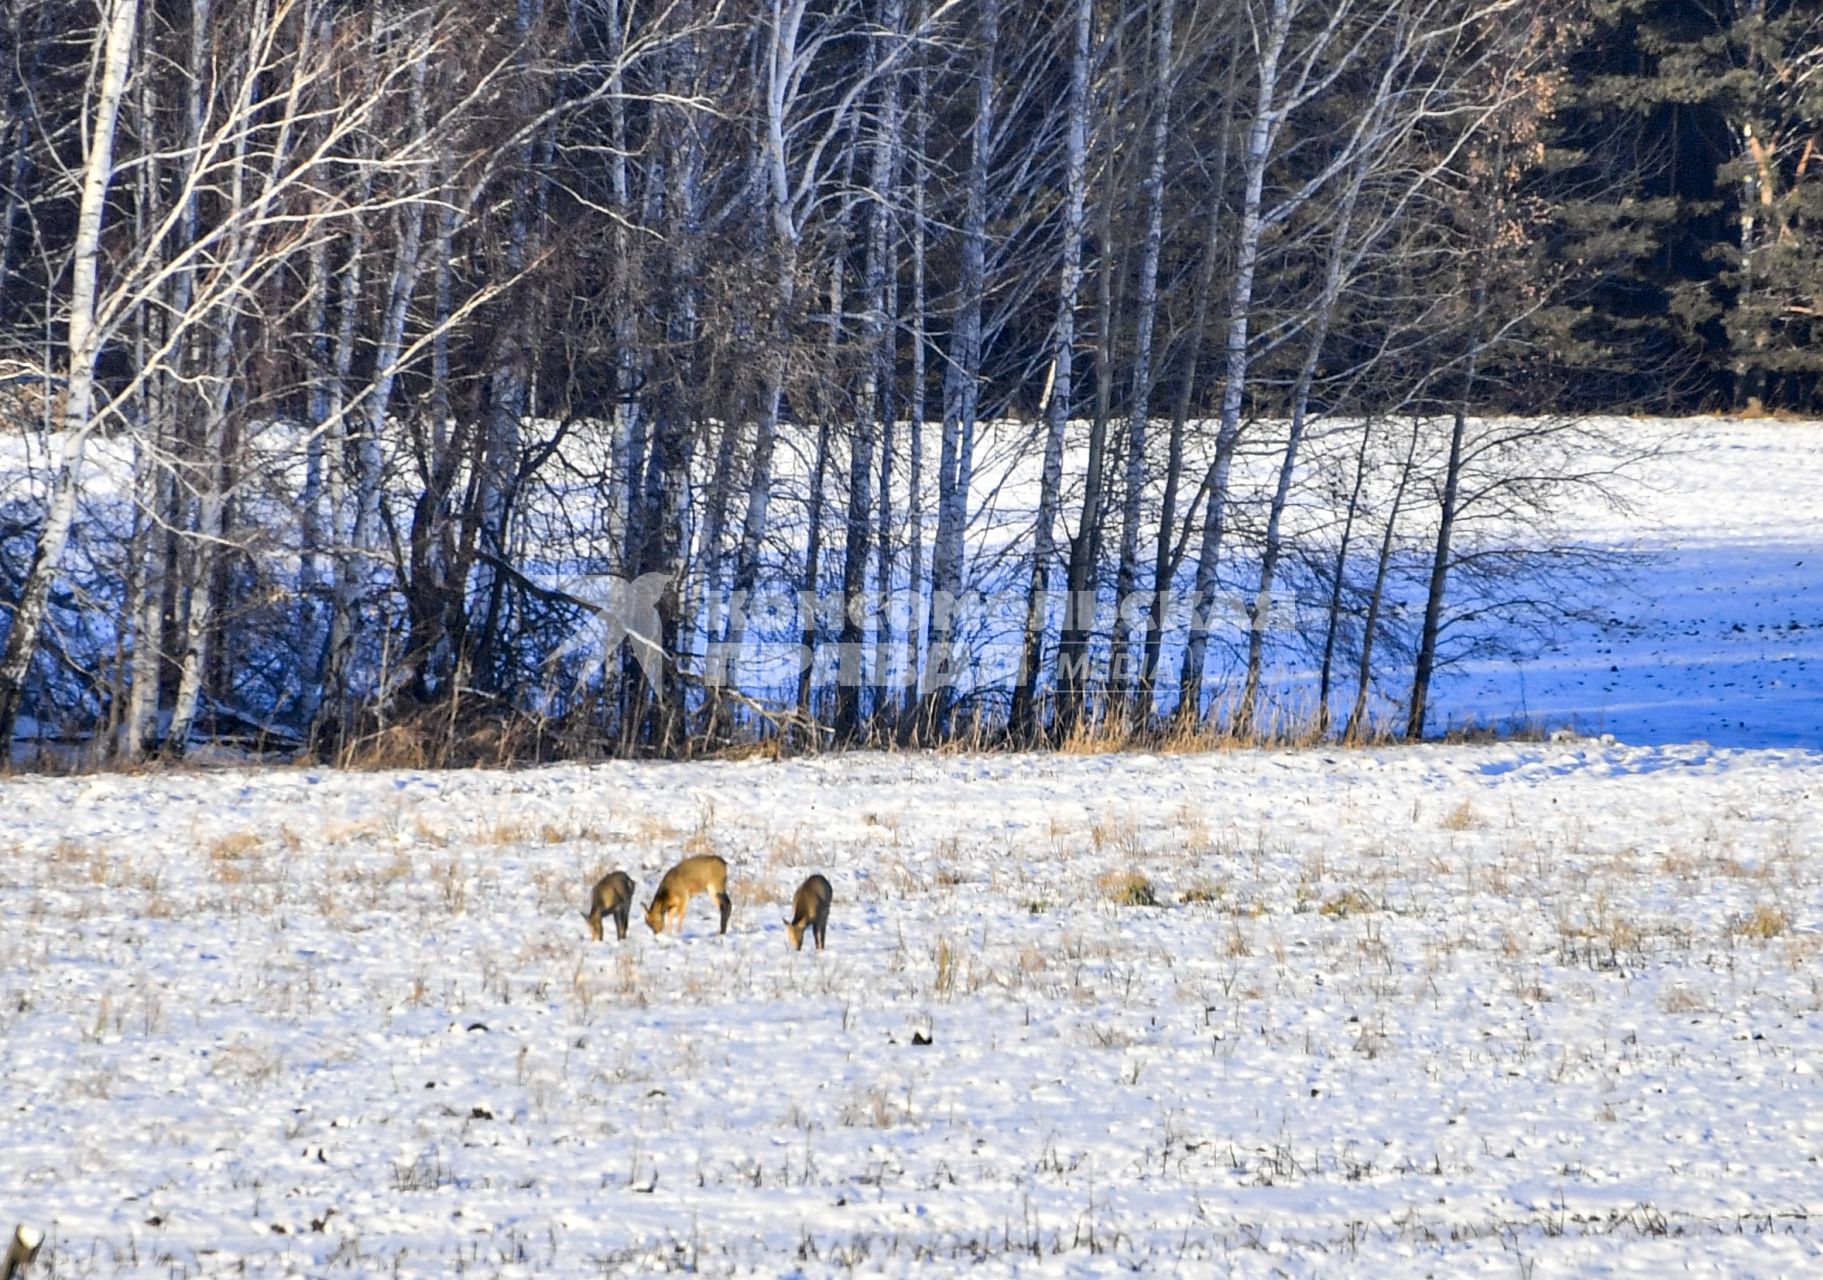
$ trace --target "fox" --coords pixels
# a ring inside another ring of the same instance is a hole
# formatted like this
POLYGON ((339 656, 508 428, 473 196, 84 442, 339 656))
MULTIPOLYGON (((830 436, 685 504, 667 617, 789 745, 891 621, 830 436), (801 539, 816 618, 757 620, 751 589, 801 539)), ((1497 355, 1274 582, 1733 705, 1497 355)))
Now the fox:
POLYGON ((677 931, 681 933, 686 909, 690 897, 703 892, 714 897, 720 909, 720 932, 725 934, 732 909, 732 902, 726 891, 727 867, 726 861, 717 855, 705 854, 687 858, 672 867, 660 881, 654 896, 645 913, 645 920, 656 935, 662 933, 668 923, 675 919, 677 931))
POLYGON ((813 931, 816 951, 823 950, 832 895, 830 884, 822 874, 811 874, 795 892, 792 905, 793 917, 785 921, 788 940, 794 948, 801 951, 806 928, 813 931))
POLYGON ((581 914, 588 923, 594 940, 600 942, 603 938, 602 920, 607 917, 613 917, 618 941, 624 941, 627 935, 630 910, 635 894, 635 884, 624 871, 616 870, 601 878, 594 886, 590 898, 590 908, 581 914))

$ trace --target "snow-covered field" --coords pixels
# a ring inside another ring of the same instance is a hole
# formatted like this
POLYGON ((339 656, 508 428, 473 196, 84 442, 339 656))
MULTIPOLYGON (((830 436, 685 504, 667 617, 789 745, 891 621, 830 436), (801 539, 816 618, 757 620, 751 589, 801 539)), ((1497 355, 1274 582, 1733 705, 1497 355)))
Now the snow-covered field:
POLYGON ((1520 644, 1515 658, 1463 665, 1440 676, 1435 702, 1442 719, 1521 720, 1613 733, 1630 742, 1708 741, 1716 745, 1823 747, 1823 423, 1641 420, 1612 426, 1617 435, 1647 438, 1667 451, 1620 486, 1629 506, 1616 510, 1586 497, 1563 514, 1561 526, 1587 545, 1639 555, 1616 586, 1593 599, 1594 621, 1564 627, 1539 650, 1520 644))
POLYGON ((852 756, 805 762, 565 767, 506 774, 226 773, 13 780, 0 795, 0 1212, 49 1232, 38 1276, 700 1274, 918 1273, 973 1264, 981 1274, 1112 1274, 1140 1266, 1184 1273, 1577 1275, 1674 1269, 1789 1276, 1823 1268, 1823 759, 1812 753, 1576 743, 1172 757, 852 756), (684 936, 590 943, 578 910, 592 875, 624 865, 647 896, 664 865, 702 848, 730 859, 737 913, 724 939, 699 898, 684 936), (788 951, 779 912, 809 870, 827 872, 837 895, 828 951, 788 951))
POLYGON ((19 1221, 50 1234, 34 1276, 807 1274, 1111 1274, 1136 1268, 1239 1275, 1823 1274, 1823 638, 1823 427, 1639 424, 1675 446, 1620 513, 1591 505, 1564 518, 1592 547, 1648 553, 1594 621, 1558 632, 1541 658, 1467 665, 1440 677, 1438 721, 1531 719, 1620 737, 1495 746, 1150 757, 853 756, 791 763, 575 766, 511 773, 340 774, 290 769, 0 781, 0 1239, 19 1221), (699 899, 684 937, 591 943, 579 912, 594 876, 620 865, 639 880, 641 907, 666 865, 704 849, 730 860, 737 914, 724 939, 699 899), (779 918, 794 885, 815 869, 836 887, 829 951, 791 953, 779 918))

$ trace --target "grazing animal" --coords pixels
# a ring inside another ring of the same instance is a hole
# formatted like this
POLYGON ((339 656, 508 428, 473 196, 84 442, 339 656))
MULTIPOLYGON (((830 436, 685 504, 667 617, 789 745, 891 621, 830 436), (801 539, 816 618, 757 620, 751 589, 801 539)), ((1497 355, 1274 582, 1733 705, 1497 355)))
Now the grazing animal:
POLYGON ((601 941, 603 937, 602 920, 606 917, 613 917, 619 941, 624 941, 627 935, 629 916, 635 893, 634 881, 623 871, 616 870, 600 878, 591 891, 590 908, 582 913, 590 928, 594 941, 601 941))
POLYGON ((688 900, 697 893, 705 893, 714 897, 720 909, 720 932, 725 934, 732 909, 732 902, 726 891, 727 864, 720 856, 705 854, 687 858, 675 865, 664 875, 645 914, 646 921, 655 934, 661 933, 674 918, 677 932, 681 932, 688 900))
POLYGON ((815 948, 819 951, 824 949, 828 916, 832 898, 832 890, 826 878, 820 874, 811 874, 794 893, 792 907, 793 917, 785 922, 788 939, 794 948, 801 951, 803 938, 807 928, 814 932, 815 948))

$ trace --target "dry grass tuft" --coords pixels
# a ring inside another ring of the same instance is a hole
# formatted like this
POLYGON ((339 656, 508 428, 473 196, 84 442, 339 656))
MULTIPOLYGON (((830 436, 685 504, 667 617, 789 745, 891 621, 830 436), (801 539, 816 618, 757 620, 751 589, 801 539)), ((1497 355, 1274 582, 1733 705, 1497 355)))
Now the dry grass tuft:
POLYGON ((960 951, 948 937, 939 937, 933 948, 933 959, 936 969, 933 987, 938 995, 948 996, 954 992, 960 963, 960 951))
POLYGON ((1357 890, 1349 889, 1333 895, 1324 900, 1318 909, 1320 914, 1327 917, 1340 918, 1371 913, 1379 909, 1368 897, 1357 890))
MULTIPOLYGON (((469 899, 470 879, 468 870, 458 859, 452 858, 434 869, 433 878, 439 890, 443 906, 453 917, 466 914, 469 899)), ((410 863, 406 861, 406 874, 410 873, 410 863)))
POLYGON ((1205 722, 1174 717, 1165 728, 1158 742, 1158 748, 1163 754, 1197 754, 1213 752, 1228 743, 1214 726, 1205 722))
POLYGON ((785 887, 784 883, 772 877, 731 876, 728 885, 729 896, 740 907, 758 906, 770 903, 781 904, 788 914, 792 891, 785 887))
POLYGON ((1464 831, 1480 828, 1486 825, 1484 819, 1468 799, 1464 799, 1442 819, 1440 825, 1443 829, 1453 831, 1464 831))
POLYGON ((642 814, 629 834, 629 838, 633 843, 641 845, 657 845, 673 843, 682 834, 678 828, 664 818, 649 814, 642 814))
POLYGON ((107 852, 98 846, 92 847, 68 837, 61 837, 48 853, 47 860, 66 879, 80 876, 96 886, 117 883, 119 878, 107 852))
POLYGON ((553 845, 565 843, 573 838, 573 832, 546 821, 534 821, 527 818, 498 821, 490 826, 483 826, 477 834, 476 843, 483 845, 503 846, 544 844, 553 845))
POLYGON ((1681 984, 1666 991, 1661 997, 1659 1003, 1661 1010, 1668 1014, 1683 1014, 1709 1012, 1714 1010, 1714 1002, 1705 995, 1690 990, 1681 984))
POLYGON ((1773 421, 1785 423, 1801 423, 1811 421, 1810 417, 1804 412, 1783 407, 1768 409, 1759 396, 1749 396, 1745 406, 1726 416, 1737 421, 1773 421))
POLYGON ((1790 918, 1782 909, 1765 904, 1759 904, 1747 915, 1734 921, 1730 927, 1730 932, 1736 936, 1764 942, 1779 938, 1790 930, 1790 918))
POLYGON ((1101 721, 1090 722, 1085 720, 1076 723, 1069 734, 1060 741, 1056 749, 1060 755, 1090 755, 1123 753, 1135 747, 1132 730, 1124 724, 1101 721))
POLYGON ((1640 927, 1630 920, 1620 917, 1611 917, 1606 922, 1600 936, 1609 946, 1611 955, 1618 956, 1624 953, 1637 952, 1641 949, 1644 936, 1640 927))
POLYGON ((210 875, 220 884, 241 884, 246 878, 248 864, 263 842, 256 831, 235 831, 207 843, 203 851, 210 862, 210 875))
POLYGON ((262 845, 262 839, 256 832, 245 830, 218 837, 209 843, 205 851, 209 859, 215 863, 241 861, 262 845))
POLYGON ((1142 843, 1137 822, 1130 814, 1118 818, 1111 817, 1090 823, 1089 832, 1091 848, 1097 855, 1112 852, 1135 858, 1142 852, 1142 843))
POLYGON ((338 764, 344 768, 361 771, 417 770, 431 767, 432 754, 423 734, 418 728, 404 725, 392 725, 349 743, 338 764))
POLYGON ((372 820, 329 822, 322 829, 321 838, 326 844, 337 845, 359 842, 384 834, 384 828, 379 822, 372 820))
POLYGON ((1136 870, 1109 871, 1098 878, 1097 885, 1103 898, 1119 906, 1142 907, 1154 907, 1159 905, 1158 897, 1150 880, 1142 873, 1136 870))
POLYGON ((794 829, 789 832, 776 832, 771 835, 767 847, 767 861, 769 865, 785 867, 797 867, 806 865, 809 859, 804 846, 801 829, 794 829))

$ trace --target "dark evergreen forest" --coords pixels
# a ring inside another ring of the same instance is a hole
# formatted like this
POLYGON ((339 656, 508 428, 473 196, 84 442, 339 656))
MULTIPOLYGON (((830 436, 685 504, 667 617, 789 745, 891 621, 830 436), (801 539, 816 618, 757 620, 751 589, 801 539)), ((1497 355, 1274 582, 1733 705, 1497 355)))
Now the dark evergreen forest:
POLYGON ((1580 405, 1660 404, 1672 411, 1774 411, 1815 415, 1819 407, 1818 281, 1823 278, 1816 231, 1823 209, 1818 187, 1823 29, 1814 5, 1652 0, 1590 5, 1580 36, 1563 63, 1565 92, 1551 119, 1549 159, 1539 177, 1541 197, 1551 206, 1550 255, 1571 277, 1582 314, 1566 324, 1555 348, 1564 367, 1607 375, 1583 380, 1575 394, 1580 405))

